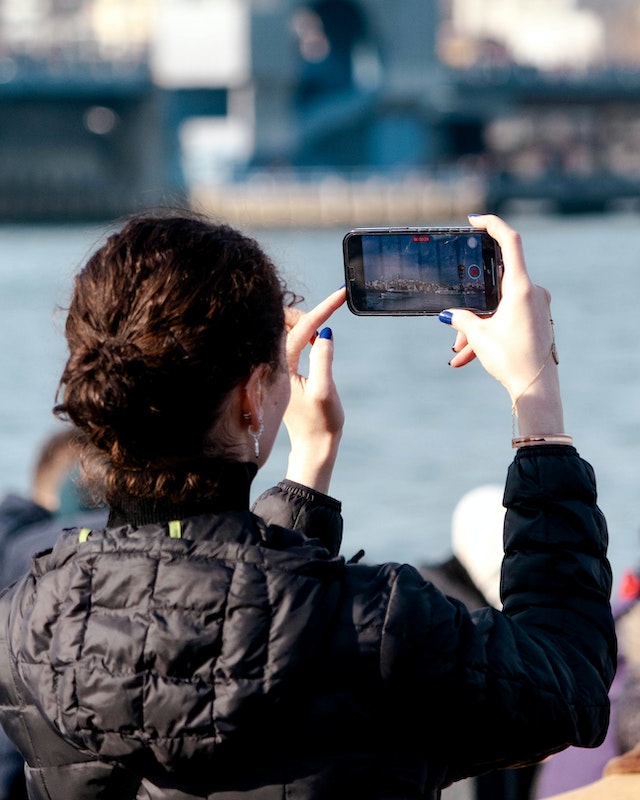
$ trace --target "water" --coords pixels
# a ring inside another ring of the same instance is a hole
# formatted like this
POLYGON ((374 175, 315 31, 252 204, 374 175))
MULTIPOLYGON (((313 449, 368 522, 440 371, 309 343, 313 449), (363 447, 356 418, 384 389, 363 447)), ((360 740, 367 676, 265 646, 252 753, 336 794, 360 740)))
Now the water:
MULTIPOLYGON (((361 318, 341 309, 332 320, 336 354, 335 372, 348 419, 331 492, 343 501, 345 524, 344 554, 348 556, 363 548, 371 560, 432 561, 448 554, 451 512, 462 494, 480 483, 502 483, 512 455, 510 406, 507 392, 474 362, 460 371, 447 367, 455 332, 434 318, 361 318)), ((566 425, 582 455, 594 465, 598 478, 600 503, 609 521, 614 574, 640 562, 640 497, 637 464, 640 453, 640 360, 637 301, 640 296, 640 220, 633 214, 573 218, 511 217, 510 222, 522 232, 531 275, 551 290, 565 406, 566 425)), ((66 303, 74 271, 100 235, 104 226, 84 227, 0 227, 0 335, 3 380, 0 385, 0 489, 27 490, 35 448, 55 424, 50 412, 64 357, 61 315, 53 319, 54 306, 66 303)), ((341 229, 255 232, 310 305, 342 284, 341 229)), ((254 484, 255 494, 281 478, 286 468, 287 438, 282 432, 271 459, 254 484)))

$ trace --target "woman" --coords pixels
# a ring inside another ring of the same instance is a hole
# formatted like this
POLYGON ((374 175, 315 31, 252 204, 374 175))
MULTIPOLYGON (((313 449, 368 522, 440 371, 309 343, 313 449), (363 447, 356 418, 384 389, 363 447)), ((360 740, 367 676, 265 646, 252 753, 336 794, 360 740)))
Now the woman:
POLYGON ((507 477, 503 608, 468 612, 460 602, 447 598, 409 566, 348 564, 338 555, 342 532, 339 502, 327 495, 344 419, 332 377, 333 339, 324 323, 345 298, 339 290, 306 315, 296 310, 273 265, 255 242, 234 230, 195 218, 168 216, 135 218, 93 255, 77 277, 66 326, 69 356, 61 381, 59 414, 71 419, 87 442, 92 478, 111 507, 107 529, 65 531, 51 552, 35 559, 31 571, 0 598, 0 720, 26 760, 27 782, 31 798, 303 798, 437 798, 440 788, 466 775, 531 761, 571 744, 594 746, 604 737, 615 655, 605 523, 596 503, 593 470, 577 456, 564 429, 548 293, 529 281, 518 235, 495 216, 473 218, 502 244, 505 261, 502 304, 489 320, 458 309, 440 315, 458 331, 451 366, 460 367, 476 357, 510 392, 520 427, 516 457, 507 477), (249 506, 250 481, 268 456, 283 416, 292 443, 286 479, 249 506), (297 373, 300 353, 312 339, 308 378, 297 373))

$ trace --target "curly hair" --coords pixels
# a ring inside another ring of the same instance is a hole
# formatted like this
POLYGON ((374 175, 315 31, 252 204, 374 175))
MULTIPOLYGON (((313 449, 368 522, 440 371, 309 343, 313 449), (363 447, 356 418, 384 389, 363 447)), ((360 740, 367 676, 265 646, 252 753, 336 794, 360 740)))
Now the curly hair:
MULTIPOLYGON (((70 354, 61 378, 54 413, 78 426, 90 448, 93 478, 99 477, 99 494, 109 499, 122 493, 181 501, 192 491, 206 492, 197 467, 205 454, 205 442, 231 390, 259 364, 267 363, 275 370, 279 366, 285 307, 301 300, 289 291, 274 265, 255 240, 225 224, 218 224, 194 214, 164 213, 133 218, 92 255, 76 277, 65 329, 70 354)), ((215 456, 224 457, 224 445, 220 442, 215 456)))

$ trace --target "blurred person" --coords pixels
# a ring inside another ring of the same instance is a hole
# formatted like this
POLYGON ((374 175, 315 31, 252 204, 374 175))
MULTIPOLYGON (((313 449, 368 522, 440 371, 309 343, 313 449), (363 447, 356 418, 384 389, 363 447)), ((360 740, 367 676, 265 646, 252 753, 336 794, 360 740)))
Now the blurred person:
POLYGON ((30 524, 50 519, 58 509, 62 484, 68 473, 73 457, 70 453, 75 433, 71 427, 48 437, 43 443, 32 471, 30 492, 28 497, 9 491, 0 502, 0 547, 16 531, 30 524))
POLYGON ((598 776, 577 787, 552 796, 546 795, 551 800, 636 800, 640 795, 640 602, 636 601, 619 618, 617 628, 621 651, 625 654, 625 677, 617 699, 615 715, 612 719, 610 733, 618 754, 609 758, 598 776))
POLYGON ((605 766, 601 777, 595 781, 571 790, 547 798, 544 800, 637 800, 640 796, 640 741, 635 747, 619 756, 612 757, 605 766))
MULTIPOLYGON (((92 524, 104 524, 106 517, 104 510, 89 510, 77 486, 78 451, 76 430, 69 425, 47 437, 40 446, 32 472, 30 493, 26 496, 8 492, 0 503, 0 586, 7 586, 24 574, 34 554, 53 546, 64 524, 77 525, 81 519, 92 524)), ((27 797, 24 775, 24 760, 0 729, 0 800, 20 800, 27 797)))
POLYGON ((342 537, 341 504, 328 494, 345 418, 332 373, 334 340, 326 321, 346 300, 343 287, 305 314, 258 243, 231 227, 179 213, 135 217, 107 239, 77 275, 65 328, 70 354, 62 375, 56 413, 74 423, 88 448, 87 479, 109 504, 108 527, 67 530, 0 599, 0 720, 24 757, 30 798, 283 798, 438 798, 442 788, 468 776, 532 761, 569 745, 596 746, 606 731, 616 648, 609 598, 611 581, 605 521, 597 505, 594 474, 565 432, 548 292, 530 281, 518 234, 495 216, 472 217, 501 243, 504 256, 503 298, 490 319, 454 308, 439 317, 457 331, 451 367, 461 368, 476 358, 508 390, 520 429, 505 488, 505 550, 501 591, 505 606, 469 612, 462 602, 444 595, 409 565, 348 563, 339 553, 342 537), (283 418, 291 441, 286 478, 249 505, 250 483, 268 458, 283 418), (306 377, 298 371, 302 351, 312 340, 306 377))
POLYGON ((46 438, 41 445, 33 468, 29 496, 23 496, 12 492, 7 494, 0 503, 0 587, 5 587, 21 576, 27 568, 32 555, 53 545, 64 525, 73 526, 83 523, 100 524, 106 522, 106 511, 104 507, 95 507, 79 485, 79 460, 80 456, 75 427, 65 426, 63 430, 57 431, 46 438))
POLYGON ((501 609, 500 590, 500 576, 503 557, 503 534, 505 511, 502 501, 504 488, 498 485, 488 484, 476 487, 463 495, 454 508, 451 529, 451 556, 437 563, 425 563, 418 566, 422 575, 437 586, 441 591, 462 601, 470 611, 489 606, 501 609))
POLYGON ((77 442, 77 434, 72 427, 65 426, 64 430, 54 433, 44 442, 34 468, 31 495, 33 502, 45 508, 52 514, 59 513, 63 514, 77 510, 79 503, 79 497, 75 491, 69 492, 69 480, 73 480, 78 461, 77 442))
POLYGON ((635 714, 640 719, 640 571, 630 569, 625 571, 620 584, 619 597, 613 605, 613 610, 619 644, 619 648, 616 674, 609 692, 611 707, 610 725, 602 745, 592 750, 586 751, 579 748, 571 747, 546 759, 540 766, 535 785, 534 798, 538 800, 590 785, 600 779, 608 765, 614 759, 632 749, 640 738, 635 739, 635 714), (625 727, 630 727, 630 731, 622 732, 625 727))
MULTIPOLYGON (((505 509, 503 505, 503 487, 492 483, 476 487, 465 493, 455 506, 452 516, 451 539, 451 556, 440 562, 419 565, 419 570, 423 577, 432 583, 445 594, 462 601, 470 611, 490 606, 499 609, 503 606, 500 597, 500 580, 503 555, 503 545, 505 509)), ((525 767, 492 771, 469 780, 465 788, 466 796, 472 800, 529 800, 538 765, 534 764, 525 767)))

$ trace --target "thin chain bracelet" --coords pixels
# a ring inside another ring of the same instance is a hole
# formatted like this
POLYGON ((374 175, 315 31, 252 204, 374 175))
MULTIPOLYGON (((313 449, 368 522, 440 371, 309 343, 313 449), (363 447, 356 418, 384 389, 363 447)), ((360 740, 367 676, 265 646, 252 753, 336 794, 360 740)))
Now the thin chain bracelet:
MULTIPOLYGON (((539 369, 530 381, 515 399, 512 405, 512 447, 519 447, 534 443, 525 441, 532 437, 517 437, 516 432, 517 410, 517 404, 520 400, 541 374, 549 361, 552 357, 556 365, 560 363, 555 338, 554 322, 551 316, 549 319, 551 325, 552 339, 550 350, 539 369)), ((564 434, 551 435, 544 435, 548 438, 553 438, 564 437, 564 434)), ((539 440, 544 438, 542 434, 534 437, 539 440)), ((568 442, 557 442, 565 444, 568 442)), ((572 439, 569 443, 571 445, 572 439)))

